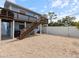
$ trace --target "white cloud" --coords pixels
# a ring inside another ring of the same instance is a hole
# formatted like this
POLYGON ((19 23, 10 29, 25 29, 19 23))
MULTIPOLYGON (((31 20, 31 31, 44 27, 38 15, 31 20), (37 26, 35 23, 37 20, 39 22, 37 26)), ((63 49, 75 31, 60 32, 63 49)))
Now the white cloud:
POLYGON ((9 0, 8 1, 16 3, 15 2, 17 1, 13 0, 9 0))
POLYGON ((20 0, 26 2, 28 0, 20 0))
POLYGON ((45 8, 41 10, 41 14, 42 13, 46 14, 47 12, 45 11, 49 8, 48 7, 46 4, 43 8, 45 8))
POLYGON ((77 18, 79 21, 79 15, 75 15, 79 13, 78 9, 79 11, 79 0, 54 0, 56 1, 52 0, 51 1, 53 2, 51 6, 52 6, 52 10, 55 6, 56 10, 58 7, 58 10, 61 10, 58 14, 59 19, 65 16, 69 16, 67 15, 72 16, 78 17, 77 18), (65 7, 66 9, 64 9, 65 7), (68 7, 69 9, 67 9, 68 7), (69 7, 70 7, 71 8, 69 8, 69 7), (63 11, 62 12, 62 10, 63 10, 63 11))
POLYGON ((79 2, 77 1, 79 0, 74 0, 75 3, 79 2))
POLYGON ((3 7, 4 5, 5 0, 0 0, 0 7, 3 7))
POLYGON ((62 6, 61 4, 61 8, 64 8, 65 6, 69 5, 70 0, 64 0, 62 6))
POLYGON ((62 5, 62 0, 56 0, 54 1, 52 0, 52 7, 58 7, 62 5))
POLYGON ((73 1, 73 3, 70 3, 71 0, 51 0, 51 2, 50 3, 52 4, 51 6, 53 8, 55 7, 55 8, 63 8, 66 7, 66 6, 69 7, 69 5, 71 4, 71 7, 73 8, 73 6, 75 6, 76 4, 79 4, 79 0, 72 0, 73 1), (52 2, 52 3, 51 3, 52 2))
POLYGON ((79 15, 76 15, 76 21, 79 21, 79 15))
POLYGON ((46 12, 44 11, 46 10, 41 10, 42 13, 46 12))
POLYGON ((63 14, 76 15, 74 14, 79 13, 78 8, 79 10, 79 4, 78 0, 76 0, 76 3, 74 1, 74 5, 75 4, 77 4, 73 6, 72 4, 71 8, 64 12, 63 14))
POLYGON ((45 5, 44 8, 47 9, 47 5, 45 5))
MULTIPOLYGON (((51 0, 52 2, 52 7, 61 7, 62 8, 68 5, 69 5, 70 0, 54 0, 56 1, 52 0, 51 0)), ((75 2, 76 2, 76 1, 75 0, 75 2)))
POLYGON ((36 11, 37 8, 33 7, 30 7, 32 8, 28 8, 34 11, 36 11))

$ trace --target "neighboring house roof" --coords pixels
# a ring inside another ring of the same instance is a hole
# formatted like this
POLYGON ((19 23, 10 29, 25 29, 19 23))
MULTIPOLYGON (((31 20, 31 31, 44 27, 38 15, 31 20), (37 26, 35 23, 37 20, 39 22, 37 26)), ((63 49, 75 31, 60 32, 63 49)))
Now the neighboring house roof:
POLYGON ((13 5, 22 9, 28 11, 37 15, 41 16, 42 15, 38 13, 31 10, 18 5, 9 1, 6 1, 4 5, 4 7, 8 7, 9 5, 13 5))

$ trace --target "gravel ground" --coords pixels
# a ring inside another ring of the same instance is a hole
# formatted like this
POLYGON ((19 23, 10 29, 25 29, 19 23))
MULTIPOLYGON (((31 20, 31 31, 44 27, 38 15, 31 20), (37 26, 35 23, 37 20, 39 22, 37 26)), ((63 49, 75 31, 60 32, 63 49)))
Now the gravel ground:
POLYGON ((43 58, 41 57, 45 58, 49 58, 48 57, 50 58, 52 57, 56 58, 54 57, 58 58, 63 57, 61 58, 66 57, 67 58, 72 57, 70 58, 74 57, 77 57, 78 59, 79 55, 79 39, 75 38, 71 38, 59 36, 55 36, 51 35, 41 34, 42 35, 38 35, 30 37, 29 37, 23 40, 14 41, 8 42, 2 43, 4 44, 0 43, 0 57, 16 57, 17 59, 17 57, 21 58, 25 57, 32 58, 40 58, 38 57, 43 58))

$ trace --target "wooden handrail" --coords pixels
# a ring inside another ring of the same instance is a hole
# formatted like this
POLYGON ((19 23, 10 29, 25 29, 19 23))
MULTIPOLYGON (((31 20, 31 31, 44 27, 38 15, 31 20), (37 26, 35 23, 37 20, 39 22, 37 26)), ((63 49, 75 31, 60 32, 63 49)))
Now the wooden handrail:
POLYGON ((27 36, 25 35, 27 35, 40 24, 42 24, 44 20, 41 18, 40 19, 38 22, 33 22, 31 25, 31 27, 26 29, 25 27, 21 32, 19 39, 21 39, 25 38, 27 36), (25 37, 24 37, 24 36, 25 36, 25 37))
MULTIPOLYGON (((39 19, 37 17, 34 17, 35 16, 27 15, 27 14, 23 14, 24 13, 16 12, 16 11, 12 11, 13 10, 5 9, 5 8, 0 7, 0 18, 4 19, 3 18, 7 18, 8 19, 8 18, 12 20, 18 20, 18 21, 21 20, 21 21, 28 21, 28 22, 32 22, 30 18, 32 18, 32 19, 36 19, 36 20, 33 20, 34 22, 38 22, 39 19), (22 20, 18 18, 20 18, 20 16, 19 15, 25 16, 24 17, 26 16, 26 17, 28 17, 28 19, 24 19, 24 20, 23 19, 22 20), (5 10, 6 11, 6 13, 4 13, 5 15, 3 15, 1 14, 2 10, 5 10), (13 16, 10 15, 12 14, 13 16), (14 16, 16 16, 16 18, 14 16), (15 15, 15 14, 17 14, 15 15), (17 16, 16 15, 17 15, 17 16)), ((45 17, 41 16, 39 18, 42 17, 42 18, 45 18, 45 17)), ((48 22, 48 21, 45 21, 45 22, 48 22)), ((46 20, 46 19, 45 19, 46 20)))
POLYGON ((12 11, 11 12, 23 15, 35 18, 38 19, 36 17, 29 15, 19 12, 18 12, 8 9, 0 7, 0 9, 4 9, 8 11, 12 11))
POLYGON ((1 18, 5 17, 10 19, 17 20, 19 20, 20 17, 19 16, 21 15, 25 17, 28 17, 28 20, 26 19, 23 21, 30 21, 29 18, 37 19, 38 18, 30 15, 29 15, 18 12, 7 9, 3 8, 0 7, 0 12, 3 12, 1 11, 5 12, 2 10, 5 10, 6 13, 3 13, 6 15, 2 15, 2 13, 0 13, 0 18, 1 18), (18 15, 16 17, 18 18, 15 19, 14 17, 15 15, 12 17, 10 17, 12 16, 8 14, 12 14, 10 13, 14 14, 18 15), (2 16, 3 16, 3 17, 2 17, 2 16))
POLYGON ((29 35, 30 32, 31 34, 31 31, 35 29, 38 25, 42 23, 41 21, 43 20, 39 20, 39 22, 34 22, 32 23, 30 28, 24 29, 22 30, 19 38, 20 40, 23 39, 29 35))

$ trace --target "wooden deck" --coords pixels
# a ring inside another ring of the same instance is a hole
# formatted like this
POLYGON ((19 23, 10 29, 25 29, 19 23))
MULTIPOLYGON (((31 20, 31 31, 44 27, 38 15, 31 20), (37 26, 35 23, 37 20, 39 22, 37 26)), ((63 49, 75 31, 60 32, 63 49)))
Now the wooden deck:
MULTIPOLYGON (((31 23, 30 28, 24 28, 20 30, 20 34, 18 36, 19 39, 23 39, 27 36, 26 35, 28 36, 31 32, 32 31, 41 24, 48 24, 48 19, 45 17, 41 15, 37 15, 39 16, 37 17, 30 15, 29 15, 25 13, 13 11, 8 9, 2 8, 0 8, 0 16, 1 22, 7 22, 11 23, 12 21, 12 26, 11 26, 13 30, 12 29, 12 33, 13 37, 12 35, 13 39, 15 36, 15 22, 22 22, 27 23, 25 22, 30 23, 31 23), (26 29, 25 30, 25 31, 22 30, 26 29)), ((0 34, 0 36, 1 36, 1 35, 0 34)))
MULTIPOLYGON (((8 9, 2 8, 0 6, 0 17, 2 20, 3 21, 10 21, 14 20, 20 22, 38 22, 39 20, 37 17, 26 14, 19 12, 13 11, 8 9), (21 17, 22 17, 22 18, 21 19, 21 17)), ((38 18, 42 17, 45 18, 45 22, 43 23, 48 23, 48 19, 47 19, 41 15, 37 15, 40 17, 38 18)))

